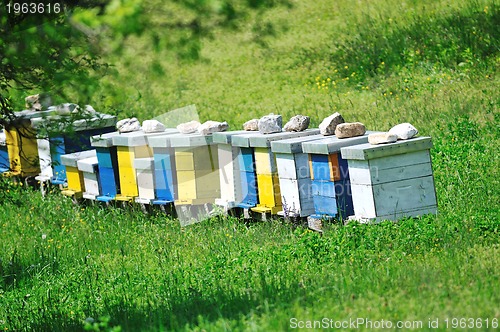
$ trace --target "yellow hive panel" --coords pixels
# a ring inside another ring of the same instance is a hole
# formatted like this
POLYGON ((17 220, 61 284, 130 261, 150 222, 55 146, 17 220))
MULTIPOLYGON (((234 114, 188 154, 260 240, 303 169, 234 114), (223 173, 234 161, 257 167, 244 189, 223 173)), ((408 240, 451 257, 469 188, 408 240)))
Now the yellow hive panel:
POLYGON ((133 168, 134 158, 134 150, 135 149, 124 146, 118 146, 117 149, 117 154, 118 164, 120 169, 122 168, 129 167, 133 168))
POLYGON ((274 159, 274 154, 270 152, 268 148, 263 148, 255 147, 254 151, 256 170, 256 174, 271 174, 276 172, 276 163, 274 159))
POLYGON ((215 171, 198 171, 195 173, 196 177, 196 190, 197 198, 211 198, 215 199, 220 197, 220 180, 219 173, 216 169, 215 171))
POLYGON ((12 128, 8 130, 5 130, 7 147, 8 151, 10 166, 14 174, 19 174, 25 176, 32 175, 40 173, 38 154, 38 149, 36 137, 30 128, 12 128))
POLYGON ((257 174, 258 189, 260 206, 261 205, 269 207, 280 206, 281 204, 281 196, 279 184, 279 179, 277 174, 257 174))
POLYGON ((178 200, 188 200, 196 198, 196 190, 195 171, 181 171, 177 170, 178 193, 178 200))
POLYGON ((194 165, 193 154, 192 152, 178 151, 176 149, 175 153, 175 157, 176 169, 180 171, 194 171, 194 165))
POLYGON ((119 175, 120 179, 121 196, 132 197, 138 196, 138 190, 136 178, 136 170, 132 167, 124 167, 120 165, 119 175))
POLYGON ((67 179, 68 189, 75 192, 80 192, 84 191, 84 182, 83 173, 78 171, 77 167, 66 166, 66 173, 67 179))
POLYGON ((143 146, 138 146, 134 148, 134 158, 146 158, 153 157, 152 149, 149 146, 145 145, 141 145, 143 146))

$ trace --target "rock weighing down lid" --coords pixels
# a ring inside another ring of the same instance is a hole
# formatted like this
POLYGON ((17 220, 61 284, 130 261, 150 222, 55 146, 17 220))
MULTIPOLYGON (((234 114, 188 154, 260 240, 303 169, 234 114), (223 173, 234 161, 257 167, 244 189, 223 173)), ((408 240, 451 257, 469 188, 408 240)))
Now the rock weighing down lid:
POLYGON ((355 137, 345 138, 340 139, 335 136, 330 136, 324 139, 307 142, 304 142, 302 145, 303 152, 313 154, 329 154, 339 152, 343 146, 344 147, 360 144, 367 143, 368 141, 368 135, 374 132, 369 131, 368 130, 364 135, 355 137))
POLYGON ((269 134, 253 133, 250 134, 236 135, 232 138, 232 145, 242 147, 270 147, 272 141, 280 140, 298 137, 301 137, 319 134, 319 129, 309 129, 299 132, 281 132, 269 134))
POLYGON ((173 128, 168 128, 164 130, 166 131, 160 132, 146 133, 142 131, 136 131, 123 133, 119 133, 118 135, 113 136, 112 141, 113 139, 113 145, 118 146, 127 146, 131 147, 138 146, 147 145, 148 143, 147 137, 157 136, 159 135, 173 133, 178 133, 178 130, 173 128))
POLYGON ((347 159, 366 160, 384 157, 394 155, 408 153, 432 148, 432 141, 430 137, 419 137, 406 140, 401 140, 393 143, 374 145, 368 143, 349 147, 341 148, 342 158, 347 159))
POLYGON ((96 172, 95 171, 95 167, 98 165, 98 161, 97 157, 89 157, 91 158, 87 158, 79 160, 77 162, 78 169, 83 172, 92 173, 96 172))
POLYGON ((79 160, 97 156, 96 155, 96 150, 87 150, 85 151, 77 152, 69 154, 62 155, 61 158, 61 163, 66 166, 75 167, 75 168, 79 165, 77 164, 79 160))
POLYGON ((325 136, 322 134, 313 135, 304 137, 299 137, 288 139, 281 140, 272 142, 271 145, 272 152, 277 153, 286 153, 290 154, 295 153, 303 153, 303 146, 302 148, 303 143, 318 140, 325 139, 325 136))

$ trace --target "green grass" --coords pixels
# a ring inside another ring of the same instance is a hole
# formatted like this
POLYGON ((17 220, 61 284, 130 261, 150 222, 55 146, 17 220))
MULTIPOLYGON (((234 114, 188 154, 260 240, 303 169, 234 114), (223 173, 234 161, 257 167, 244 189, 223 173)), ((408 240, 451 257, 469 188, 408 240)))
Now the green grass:
POLYGON ((143 120, 195 102, 201 119, 228 120, 233 130, 247 120, 271 112, 282 114, 285 119, 299 112, 311 116, 314 126, 333 111, 340 111, 347 121, 363 121, 370 130, 385 130, 400 122, 412 122, 423 135, 433 136, 432 158, 439 209, 439 215, 371 225, 326 223, 324 236, 278 220, 247 224, 235 218, 216 218, 181 229, 179 222, 161 214, 145 215, 135 207, 128 209, 74 205, 55 190, 44 199, 36 190, 10 182, 0 182, 0 330, 30 331, 35 330, 166 330, 289 330, 291 317, 300 320, 345 320, 354 319, 423 321, 439 318, 441 331, 445 326, 444 319, 454 317, 500 319, 500 283, 499 160, 500 106, 498 75, 500 60, 498 37, 499 7, 496 1, 440 1, 411 2, 381 1, 366 3, 346 1, 300 1, 291 10, 275 9, 258 19, 274 23, 275 37, 265 36, 262 31, 216 32, 216 38, 203 44, 201 62, 178 62, 173 56, 149 52, 146 40, 135 40, 115 65, 119 75, 105 78, 92 103, 96 108, 123 116, 136 115, 143 120))

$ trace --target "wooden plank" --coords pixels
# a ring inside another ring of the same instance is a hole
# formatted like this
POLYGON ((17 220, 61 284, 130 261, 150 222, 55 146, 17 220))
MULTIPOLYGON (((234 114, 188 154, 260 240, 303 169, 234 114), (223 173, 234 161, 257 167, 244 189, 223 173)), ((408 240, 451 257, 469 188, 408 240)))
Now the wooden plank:
POLYGON ((154 159, 150 157, 146 157, 148 158, 135 158, 134 161, 134 169, 135 167, 137 171, 144 170, 150 171, 154 169, 154 159))
POLYGON ((120 135, 120 133, 116 131, 117 132, 112 132, 99 135, 92 136, 90 139, 91 146, 96 147, 109 147, 113 146, 113 137, 116 136, 120 135))
POLYGON ((67 167, 69 166, 72 167, 77 168, 79 164, 77 164, 79 160, 94 157, 96 157, 96 150, 87 150, 85 151, 77 152, 69 154, 62 155, 61 158, 61 163, 67 167))
POLYGON ((297 179, 287 179, 279 178, 280 190, 282 197, 282 206, 284 212, 290 215, 307 216, 314 213, 314 206, 311 188, 311 181, 309 178, 297 179))
POLYGON ((394 143, 376 145, 372 145, 368 143, 360 145, 346 147, 341 149, 342 158, 346 159, 365 160, 380 158, 395 155, 419 151, 422 150, 429 150, 432 146, 432 141, 430 137, 419 137, 406 140, 401 140, 394 143))
POLYGON ((301 137, 319 134, 319 129, 308 129, 301 132, 282 132, 270 134, 259 134, 249 137, 249 141, 250 147, 256 147, 271 148, 271 142, 279 140, 287 139, 292 138, 301 137))
POLYGON ((5 137, 9 158, 10 171, 15 175, 27 176, 40 174, 38 154, 38 148, 36 136, 32 128, 22 126, 18 128, 10 128, 5 130, 5 137))
POLYGON ((407 179, 416 178, 432 175, 432 168, 431 163, 427 163, 404 166, 387 169, 382 169, 380 170, 376 167, 366 165, 366 168, 352 166, 349 171, 351 175, 351 183, 356 184, 360 184, 373 185, 399 181, 407 179))
POLYGON ((352 199, 353 201, 354 211, 356 218, 375 218, 376 216, 375 204, 372 186, 366 185, 356 185, 351 183, 352 199))
POLYGON ((240 171, 241 189, 242 196, 241 203, 254 206, 258 203, 258 190, 256 174, 254 172, 240 171))
POLYGON ((408 166, 416 164, 431 163, 430 150, 422 150, 413 152, 388 156, 382 158, 370 159, 369 164, 371 169, 375 168, 381 170, 396 168, 402 166, 408 166))
POLYGON ((437 205, 434 184, 433 176, 425 176, 425 177, 410 179, 377 185, 373 186, 373 191, 377 215, 386 215, 401 211, 411 210, 432 205, 437 205))
POLYGON ((213 135, 202 135, 195 133, 193 134, 174 135, 170 137, 170 143, 172 147, 193 147, 204 146, 208 145, 213 144, 213 135))
POLYGON ((253 133, 257 134, 259 132, 251 132, 243 130, 238 130, 240 131, 231 131, 217 132, 212 134, 213 138, 213 142, 219 144, 231 144, 232 142, 232 138, 236 135, 240 135, 253 134, 253 133))
POLYGON ((240 148, 240 152, 238 156, 238 163, 240 171, 255 172, 255 161, 254 157, 253 150, 252 148, 240 148))
POLYGON ((155 198, 154 181, 154 174, 152 169, 136 169, 137 175, 138 195, 140 198, 152 200, 155 198))
POLYGON ((278 153, 276 155, 276 160, 278 171, 279 178, 295 179, 311 178, 310 172, 308 155, 303 153, 292 154, 278 153))
POLYGON ((112 137, 113 145, 118 146, 127 146, 132 147, 146 145, 148 144, 148 137, 160 136, 161 135, 179 133, 176 129, 171 128, 167 128, 164 132, 146 133, 141 130, 132 132, 122 133, 118 135, 113 135, 112 137))
POLYGON ((218 144, 218 157, 221 198, 221 201, 226 202, 232 202, 241 201, 242 197, 241 190, 241 185, 239 175, 238 159, 237 158, 240 151, 240 147, 234 147, 228 144, 218 144))
POLYGON ((177 170, 177 174, 178 196, 177 194, 178 200, 190 200, 196 198, 196 177, 194 171, 184 170, 177 170))
POLYGON ((315 140, 303 143, 302 146, 303 152, 313 154, 322 154, 326 155, 338 152, 344 147, 347 147, 368 142, 368 135, 373 132, 369 131, 364 134, 366 135, 356 137, 339 139, 335 136, 328 136, 321 140, 315 140))
POLYGON ((310 154, 309 157, 311 161, 311 169, 312 167, 311 178, 314 180, 323 180, 328 181, 332 179, 332 170, 330 162, 328 155, 314 154, 310 154))
POLYGON ((305 142, 320 140, 325 138, 325 136, 321 134, 314 135, 303 137, 298 137, 287 139, 280 140, 271 142, 271 148, 274 153, 287 153, 289 154, 294 153, 303 153, 302 144, 305 142))
POLYGON ((71 166, 66 166, 66 172, 68 188, 69 190, 77 192, 82 192, 84 189, 84 181, 82 172, 79 172, 77 167, 71 166))
POLYGON ((323 196, 317 195, 313 195, 313 201, 314 205, 315 213, 316 214, 321 216, 324 215, 333 217, 337 215, 338 212, 337 207, 337 202, 335 197, 323 196))
MULTIPOLYGON (((53 171, 51 166, 52 164, 52 160, 50 150, 50 143, 48 139, 37 139, 38 153, 40 167, 40 171, 39 175, 41 176, 48 177, 49 179, 53 177, 53 171)), ((5 153, 0 152, 0 168, 6 168, 7 171, 9 165, 8 160, 8 154, 6 146, 5 148, 5 153)), ((1 145, 0 148, 4 148, 1 145)))
POLYGON ((84 172, 82 171, 84 183, 85 190, 85 194, 87 194, 95 196, 100 195, 100 187, 99 185, 97 173, 84 172))

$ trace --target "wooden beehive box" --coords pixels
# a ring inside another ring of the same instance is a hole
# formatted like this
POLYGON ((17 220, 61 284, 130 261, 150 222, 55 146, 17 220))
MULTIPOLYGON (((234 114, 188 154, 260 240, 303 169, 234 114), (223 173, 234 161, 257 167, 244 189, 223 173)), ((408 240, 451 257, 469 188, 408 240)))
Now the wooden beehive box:
POLYGON ((78 171, 82 173, 83 177, 83 181, 85 190, 83 193, 83 198, 91 200, 95 200, 101 193, 99 181, 98 170, 98 160, 97 155, 89 158, 81 159, 77 161, 78 171))
POLYGON ((40 163, 38 154, 37 133, 31 124, 31 119, 49 116, 53 110, 42 111, 24 110, 19 112, 14 112, 14 116, 6 125, 4 130, 9 160, 9 171, 5 174, 16 176, 37 176, 40 172, 40 163))
POLYGON ((134 161, 134 166, 136 170, 137 183, 138 187, 138 197, 135 198, 135 202, 143 204, 149 204, 155 199, 154 176, 154 158, 136 158, 134 161))
POLYGON ((89 118, 73 120, 68 115, 55 115, 30 119, 32 127, 36 129, 39 135, 37 141, 40 164, 40 170, 39 179, 44 180, 49 176, 50 181, 54 184, 63 185, 66 183, 66 177, 64 165, 61 164, 61 155, 91 149, 90 137, 96 135, 112 132, 116 123, 116 117, 105 114, 95 113, 89 118), (47 155, 47 144, 49 146, 47 155))
POLYGON ((275 141, 271 143, 272 150, 276 157, 283 210, 277 213, 280 215, 295 217, 304 217, 315 213, 314 207, 312 193, 308 154, 303 152, 302 143, 324 139, 324 135, 318 134, 309 136, 275 141))
POLYGON ((117 153, 117 147, 112 144, 113 137, 119 135, 119 132, 113 132, 91 137, 91 145, 95 148, 98 161, 98 170, 99 182, 101 186, 101 195, 97 196, 97 200, 103 202, 108 202, 115 199, 116 195, 120 193, 119 180, 119 171, 117 153))
POLYGON ((308 153, 309 165, 311 180, 311 186, 314 209, 314 213, 309 217, 320 219, 337 217, 345 219, 352 214, 353 208, 349 178, 349 173, 347 161, 341 158, 339 150, 343 147, 366 143, 368 140, 368 131, 365 135, 356 137, 340 139, 335 136, 328 136, 323 139, 302 143, 303 152, 308 153))
POLYGON ((178 133, 171 134, 167 134, 148 137, 148 145, 153 150, 154 166, 154 178, 155 198, 152 202, 152 204, 159 205, 166 205, 174 202, 177 196, 177 177, 175 165, 175 153, 170 141, 171 137, 182 135, 178 133))
MULTIPOLYGON (((222 207, 226 211, 236 207, 243 202, 250 200, 248 189, 248 179, 245 167, 241 170, 239 165, 240 161, 245 165, 253 169, 253 156, 249 162, 245 157, 246 155, 239 146, 232 145, 232 138, 238 135, 252 135, 247 131, 241 130, 237 131, 218 132, 213 134, 213 141, 218 144, 219 174, 220 180, 221 194, 220 198, 216 199, 215 204, 222 207), (242 173, 245 181, 244 191, 243 189, 242 182, 242 173)), ((255 193, 254 199, 257 198, 255 193)))
POLYGON ((177 179, 178 196, 175 201, 175 205, 192 205, 213 204, 216 199, 220 197, 220 186, 217 145, 213 143, 213 135, 204 136, 199 134, 187 134, 185 135, 175 135, 170 138, 170 142, 175 152, 175 164, 177 179))
POLYGON ((0 173, 3 173, 8 171, 10 166, 8 152, 6 141, 6 137, 5 133, 2 129, 0 132, 0 173))
POLYGON ((67 187, 62 192, 63 195, 69 196, 77 198, 81 198, 85 189, 84 181, 83 172, 78 170, 78 161, 87 158, 96 157, 96 150, 86 150, 88 151, 83 151, 67 154, 61 156, 61 160, 62 164, 66 167, 67 183, 67 187))
POLYGON ((166 132, 173 133, 178 131, 175 129, 167 128, 165 132, 149 133, 145 133, 142 131, 137 131, 125 133, 122 133, 113 137, 113 145, 117 147, 117 155, 119 171, 120 189, 121 190, 120 194, 115 197, 116 200, 125 201, 130 201, 138 196, 138 191, 136 175, 136 171, 134 165, 134 159, 139 158, 148 158, 153 156, 151 148, 148 146, 147 137, 160 135, 166 132))
POLYGON ((437 203, 430 154, 430 149, 432 145, 431 137, 420 137, 407 140, 403 140, 389 144, 375 145, 365 144, 343 148, 342 157, 348 160, 352 194, 354 206, 354 218, 361 221, 397 220, 404 217, 413 217, 437 212, 437 203))
MULTIPOLYGON (((249 163, 250 159, 247 155, 247 160, 241 159, 245 163, 239 167, 245 169, 246 174, 251 181, 256 181, 256 190, 258 197, 258 201, 254 207, 250 207, 253 212, 260 213, 268 213, 275 214, 282 209, 281 195, 275 156, 271 149, 271 142, 290 138, 314 135, 319 133, 319 129, 310 129, 300 132, 282 132, 270 134, 252 134, 236 135, 233 139, 233 145, 253 150, 253 154, 255 167, 249 163)), ((253 182, 251 185, 255 186, 253 182)))

